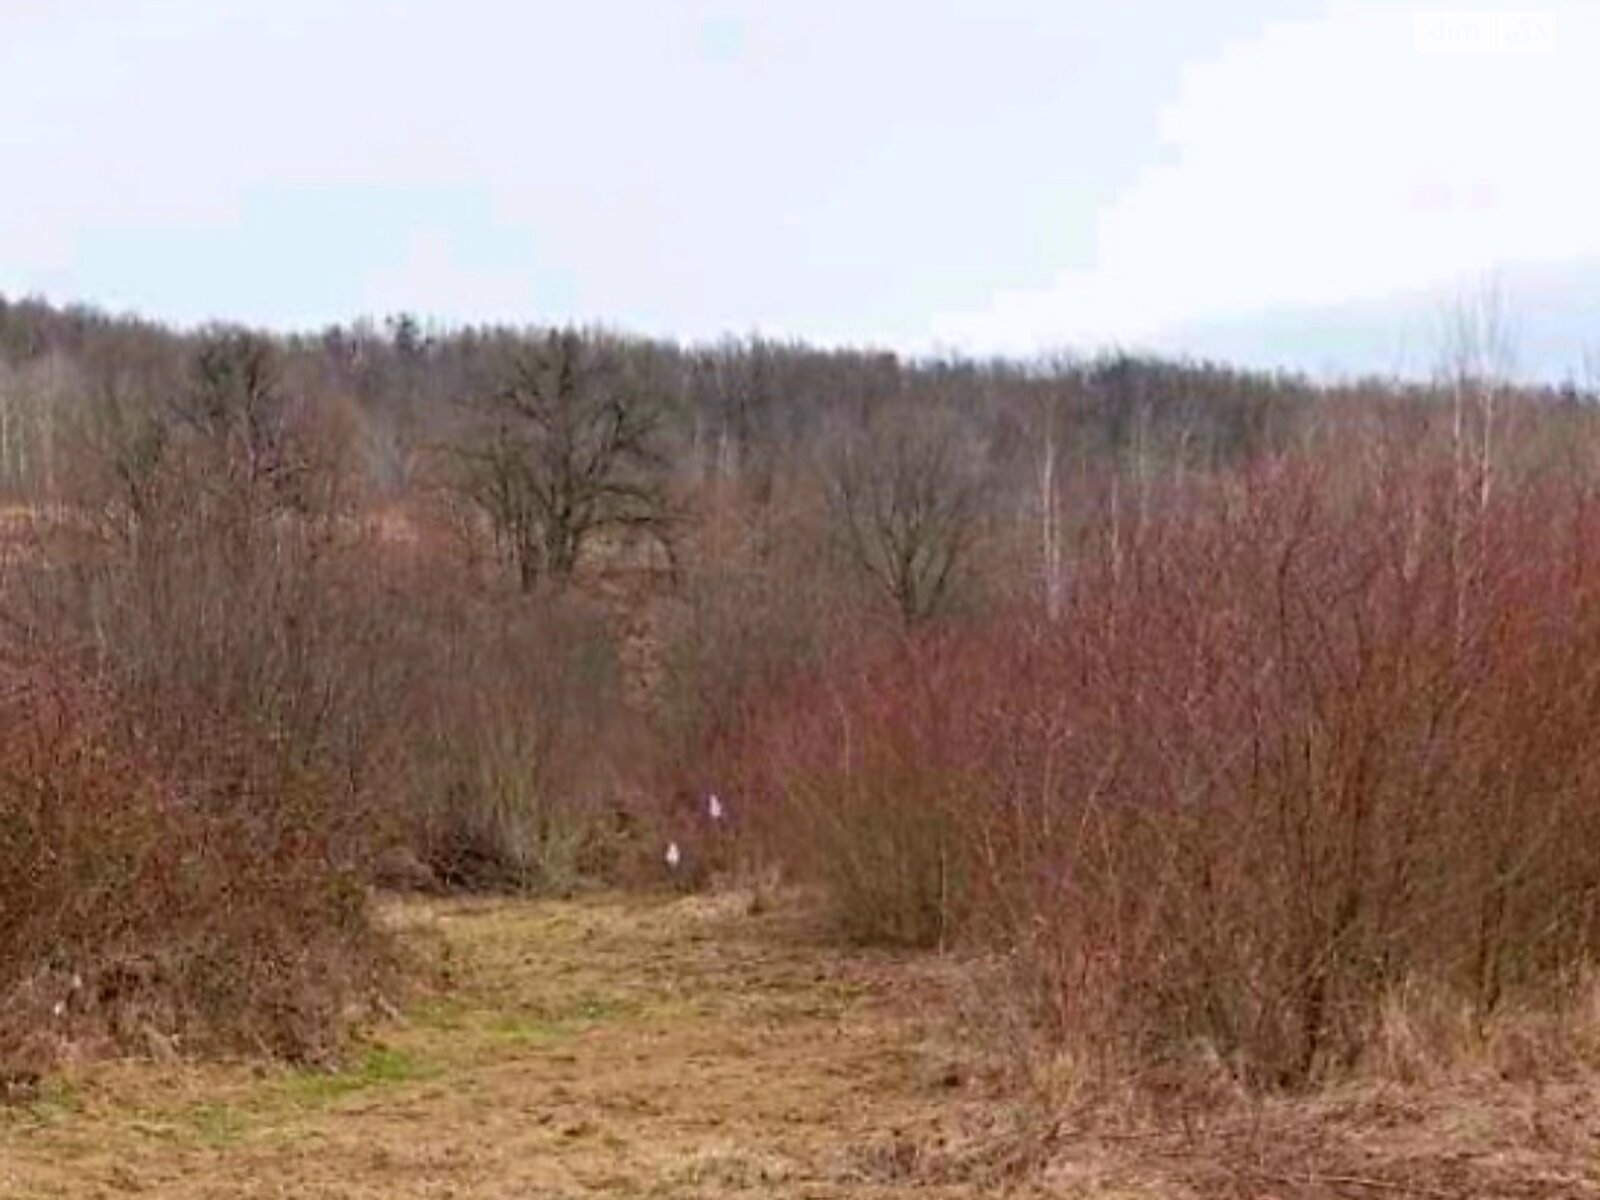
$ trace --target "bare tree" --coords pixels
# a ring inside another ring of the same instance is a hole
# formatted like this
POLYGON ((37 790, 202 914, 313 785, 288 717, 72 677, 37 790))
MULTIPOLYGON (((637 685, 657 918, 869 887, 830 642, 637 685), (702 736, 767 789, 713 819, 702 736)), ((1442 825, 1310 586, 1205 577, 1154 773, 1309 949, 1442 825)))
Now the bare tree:
POLYGON ((1451 561, 1456 582, 1454 603, 1458 645, 1465 637, 1469 592, 1485 548, 1477 547, 1478 562, 1471 561, 1466 541, 1469 525, 1482 519, 1492 496, 1497 421, 1503 422, 1502 403, 1510 391, 1515 361, 1515 337, 1504 291, 1499 281, 1490 277, 1457 303, 1447 321, 1441 375, 1451 399, 1454 484, 1452 500, 1451 561))
POLYGON ((81 464, 83 499, 88 500, 109 526, 128 534, 149 518, 161 500, 172 431, 148 396, 133 389, 117 376, 107 376, 99 381, 74 428, 74 449, 81 464))
POLYGON ((1474 292, 1461 298, 1449 315, 1445 336, 1443 374, 1452 398, 1453 422, 1452 432, 1459 491, 1475 491, 1477 508, 1486 507, 1492 491, 1495 428, 1501 400, 1510 389, 1515 362, 1515 335, 1505 291, 1499 280, 1490 278, 1474 292))
POLYGON ((455 448, 457 490, 488 519, 500 547, 525 591, 547 577, 559 582, 572 576, 586 548, 604 533, 648 540, 672 555, 669 513, 665 481, 666 458, 658 444, 664 407, 645 385, 633 380, 607 347, 570 330, 550 333, 536 349, 519 351, 508 360, 500 384, 476 404, 479 420, 471 436, 455 448))
POLYGON ((1057 355, 1048 364, 1048 385, 1041 393, 1037 419, 1037 439, 1041 444, 1038 466, 1038 498, 1044 603, 1049 620, 1058 620, 1063 613, 1066 599, 1068 576, 1064 547, 1065 539, 1060 480, 1063 415, 1066 399, 1065 386, 1078 364, 1067 355, 1057 355))
POLYGON ((289 511, 307 514, 317 505, 312 483, 327 484, 333 472, 316 470, 327 449, 316 445, 282 381, 279 349, 268 339, 242 330, 218 329, 207 332, 185 357, 115 344, 87 359, 85 377, 66 429, 77 475, 74 484, 79 494, 112 528, 128 533, 149 522, 163 505, 176 502, 192 516, 226 516, 248 523, 289 511))
POLYGON ((234 481, 250 485, 281 482, 295 468, 289 446, 288 401, 274 347, 265 338, 240 330, 221 329, 205 336, 193 359, 191 385, 179 396, 173 414, 178 424, 191 432, 195 440, 213 452, 234 481))
POLYGON ((863 433, 845 443, 831 467, 830 493, 850 556, 890 600, 907 626, 934 616, 947 605, 969 561, 985 520, 983 474, 963 430, 946 414, 901 412, 878 418, 863 433))

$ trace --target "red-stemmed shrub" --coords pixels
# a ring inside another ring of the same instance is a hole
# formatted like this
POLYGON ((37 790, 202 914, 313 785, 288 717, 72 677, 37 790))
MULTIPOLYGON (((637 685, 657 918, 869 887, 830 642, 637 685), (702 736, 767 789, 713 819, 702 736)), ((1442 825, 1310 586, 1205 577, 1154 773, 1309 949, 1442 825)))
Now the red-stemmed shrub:
POLYGON ((112 699, 86 683, 59 659, 11 650, 0 656, 0 1070, 35 1072, 69 1051, 110 1047, 139 1053, 262 1052, 295 1060, 321 1060, 337 1052, 347 1021, 389 979, 387 951, 368 923, 364 888, 333 867, 315 829, 282 825, 270 847, 234 818, 206 810, 115 728, 112 699))
POLYGON ((1293 1086, 1359 1066, 1379 1052, 1386 1020, 1419 996, 1481 1038, 1513 1011, 1564 1012, 1600 950, 1600 589, 1600 494, 1580 475, 1558 472, 1484 482, 1447 457, 1389 447, 1350 461, 1296 454, 1148 490, 1136 521, 1111 512, 1080 548, 1065 609, 1055 621, 1031 611, 929 632, 832 665, 780 696, 754 697, 741 732, 724 748, 725 773, 742 787, 758 841, 795 875, 825 883, 845 928, 857 936, 931 944, 958 934, 1009 951, 1061 1045, 1121 1067, 1203 1059, 1254 1085, 1293 1086))

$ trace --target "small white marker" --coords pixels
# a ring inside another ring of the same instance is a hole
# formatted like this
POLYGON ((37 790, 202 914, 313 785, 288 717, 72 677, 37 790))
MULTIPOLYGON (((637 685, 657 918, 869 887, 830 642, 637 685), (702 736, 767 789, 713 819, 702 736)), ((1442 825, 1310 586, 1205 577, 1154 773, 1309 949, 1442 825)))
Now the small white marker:
POLYGON ((664 858, 668 868, 674 870, 680 865, 681 859, 681 853, 678 845, 675 841, 671 841, 667 847, 664 858))
POLYGON ((717 793, 710 793, 707 800, 707 812, 710 819, 715 822, 721 821, 724 816, 724 807, 717 793))

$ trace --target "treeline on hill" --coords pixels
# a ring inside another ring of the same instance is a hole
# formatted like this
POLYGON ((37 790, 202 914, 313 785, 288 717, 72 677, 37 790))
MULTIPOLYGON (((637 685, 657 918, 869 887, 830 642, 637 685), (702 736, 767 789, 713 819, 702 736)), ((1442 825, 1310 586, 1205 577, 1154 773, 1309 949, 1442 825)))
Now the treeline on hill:
POLYGON ((1119 355, 1034 362, 929 362, 752 340, 689 348, 585 330, 426 329, 413 319, 280 338, 222 326, 185 333, 89 311, 0 301, 0 490, 5 496, 0 781, 0 1056, 22 1067, 95 1042, 259 1048, 296 1058, 335 1053, 342 1023, 395 985, 393 955, 366 917, 366 884, 567 891, 591 882, 696 883, 757 868, 819 890, 849 937, 991 950, 1018 979, 1019 1016, 1087 1079, 1185 1069, 1255 1087, 1296 1086, 1359 1069, 1412 1070, 1537 1044, 1542 1062, 1594 1052, 1600 881, 1589 714, 1600 697, 1600 430, 1586 395, 1511 389, 1466 352, 1437 386, 1341 386, 1119 355))

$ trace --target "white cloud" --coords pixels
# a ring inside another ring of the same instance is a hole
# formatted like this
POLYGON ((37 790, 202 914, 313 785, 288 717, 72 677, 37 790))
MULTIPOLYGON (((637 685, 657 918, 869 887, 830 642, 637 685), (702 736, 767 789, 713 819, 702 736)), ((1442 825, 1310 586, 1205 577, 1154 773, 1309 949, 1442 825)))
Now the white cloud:
POLYGON ((1144 339, 1175 323, 1436 286, 1514 262, 1600 255, 1600 170, 1588 152, 1590 115, 1600 109, 1600 9, 1578 2, 1526 11, 1342 2, 1316 20, 1274 25, 1185 70, 1161 124, 1163 154, 1097 215, 1092 265, 1062 274, 1043 291, 999 293, 984 311, 945 315, 932 330, 940 342, 1027 351, 1049 343, 1144 339))

